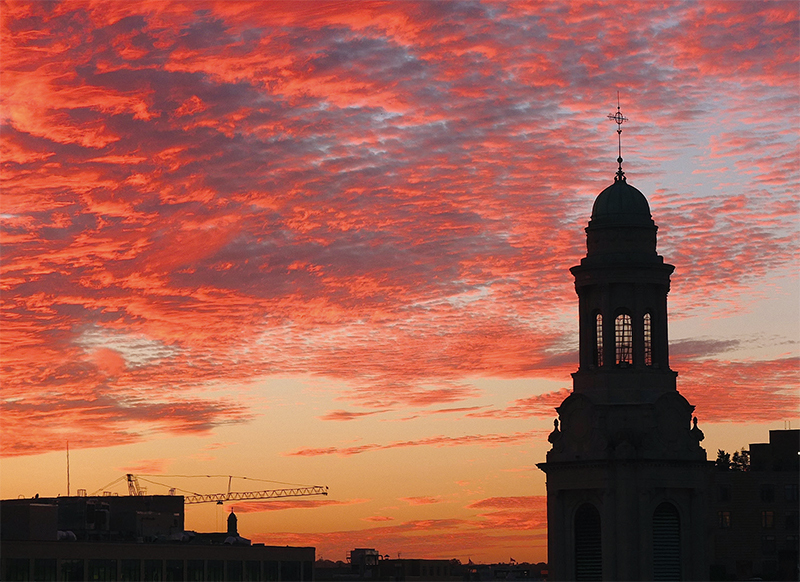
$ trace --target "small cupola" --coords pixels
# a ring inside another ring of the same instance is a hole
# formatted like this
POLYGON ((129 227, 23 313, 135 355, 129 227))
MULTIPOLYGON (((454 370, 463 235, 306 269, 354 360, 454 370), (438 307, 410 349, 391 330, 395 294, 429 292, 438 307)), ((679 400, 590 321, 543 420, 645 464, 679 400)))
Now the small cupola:
POLYGON ((227 519, 227 532, 229 536, 238 536, 238 518, 232 510, 227 519))
POLYGON ((625 176, 617 176, 613 184, 604 189, 596 198, 593 206, 589 228, 596 227, 621 226, 637 226, 650 227, 654 226, 647 199, 641 191, 627 183, 625 176))

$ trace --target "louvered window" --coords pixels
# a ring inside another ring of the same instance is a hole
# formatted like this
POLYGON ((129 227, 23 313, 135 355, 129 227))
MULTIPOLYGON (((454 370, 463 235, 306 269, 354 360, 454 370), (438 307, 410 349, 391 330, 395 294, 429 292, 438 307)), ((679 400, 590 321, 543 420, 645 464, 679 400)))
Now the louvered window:
POLYGON ((653 515, 653 555, 654 581, 666 581, 681 580, 680 524, 680 520, 678 512, 674 505, 665 502, 659 505, 653 515))
POLYGON ((577 581, 591 581, 602 580, 601 520, 599 512, 593 504, 585 503, 577 511, 575 517, 575 573, 577 581))

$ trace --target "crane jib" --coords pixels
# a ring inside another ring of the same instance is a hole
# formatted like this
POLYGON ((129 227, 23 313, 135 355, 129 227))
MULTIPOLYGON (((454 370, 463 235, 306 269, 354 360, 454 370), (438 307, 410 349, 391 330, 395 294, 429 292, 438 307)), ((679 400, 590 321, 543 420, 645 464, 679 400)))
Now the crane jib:
POLYGON ((311 487, 303 487, 282 489, 242 492, 232 492, 224 493, 188 495, 184 496, 184 504, 190 504, 235 500, 252 500, 319 495, 327 495, 327 487, 321 486, 313 486, 311 487))

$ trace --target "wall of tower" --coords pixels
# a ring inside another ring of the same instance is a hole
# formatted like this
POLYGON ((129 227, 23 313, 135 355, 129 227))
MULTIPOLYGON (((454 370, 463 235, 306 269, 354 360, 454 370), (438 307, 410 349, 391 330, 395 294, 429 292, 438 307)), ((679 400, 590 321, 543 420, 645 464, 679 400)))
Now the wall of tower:
POLYGON ((621 260, 647 260, 656 254, 656 240, 657 227, 653 225, 645 227, 635 227, 627 226, 623 229, 611 227, 590 227, 586 229, 587 235, 587 257, 605 256, 606 259, 616 257, 621 260))
POLYGON ((710 473, 702 460, 691 465, 666 461, 605 463, 589 461, 565 465, 548 473, 548 514, 549 572, 551 580, 580 580, 579 564, 576 560, 576 512, 587 502, 597 508, 600 518, 601 567, 603 580, 657 580, 654 541, 655 530, 654 513, 664 502, 678 510, 679 580, 708 580, 708 541, 707 510, 710 473))
POLYGON ((675 268, 662 262, 621 266, 597 264, 589 266, 582 264, 571 269, 575 279, 575 288, 579 298, 579 366, 581 371, 614 366, 616 345, 614 322, 617 315, 627 312, 631 317, 633 328, 633 358, 632 367, 641 370, 646 368, 665 371, 665 376, 673 378, 671 386, 674 390, 674 375, 669 373, 669 358, 667 296, 670 288, 670 275, 675 268), (596 338, 596 314, 603 315, 603 366, 598 366, 595 356, 596 338), (645 357, 643 317, 646 313, 651 315, 651 341, 652 361, 649 366, 645 362, 645 357))

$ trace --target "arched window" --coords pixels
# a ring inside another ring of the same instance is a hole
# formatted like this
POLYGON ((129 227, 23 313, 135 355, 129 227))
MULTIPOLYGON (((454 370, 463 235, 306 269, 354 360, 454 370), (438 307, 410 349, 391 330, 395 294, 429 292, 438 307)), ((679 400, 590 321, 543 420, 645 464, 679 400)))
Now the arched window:
POLYGON ((575 581, 602 580, 601 518, 599 512, 595 506, 589 503, 585 503, 578 508, 575 517, 574 523, 575 545, 575 581))
POLYGON ((595 366, 600 367, 603 365, 603 327, 602 314, 598 313, 595 320, 595 339, 594 362, 595 366))
POLYGON ((653 515, 653 579, 657 581, 664 580, 664 581, 681 580, 680 522, 679 513, 673 504, 664 502, 657 507, 653 515))
POLYGON ((653 362, 652 353, 652 336, 651 317, 650 313, 646 313, 643 317, 643 327, 644 349, 644 360, 645 366, 652 366, 653 362))
POLYGON ((632 327, 630 314, 621 314, 616 317, 615 324, 616 365, 628 365, 632 364, 632 327))

